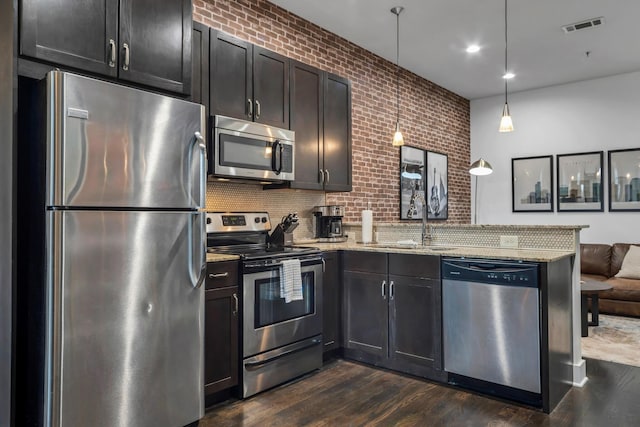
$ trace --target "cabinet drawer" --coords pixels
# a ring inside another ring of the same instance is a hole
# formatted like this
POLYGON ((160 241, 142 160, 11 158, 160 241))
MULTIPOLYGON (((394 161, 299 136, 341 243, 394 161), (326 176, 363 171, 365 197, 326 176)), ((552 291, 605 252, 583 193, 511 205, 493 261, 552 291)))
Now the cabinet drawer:
POLYGON ((391 274, 412 277, 429 278, 439 280, 440 278, 440 256, 390 253, 389 256, 389 274, 391 274))
POLYGON ((238 286, 238 275, 239 263, 236 261, 226 261, 224 262, 211 262, 207 263, 207 271, 205 289, 224 288, 222 287, 238 286))
POLYGON ((345 251, 343 257, 343 262, 344 270, 386 274, 387 272, 387 254, 380 252, 352 251, 345 251))

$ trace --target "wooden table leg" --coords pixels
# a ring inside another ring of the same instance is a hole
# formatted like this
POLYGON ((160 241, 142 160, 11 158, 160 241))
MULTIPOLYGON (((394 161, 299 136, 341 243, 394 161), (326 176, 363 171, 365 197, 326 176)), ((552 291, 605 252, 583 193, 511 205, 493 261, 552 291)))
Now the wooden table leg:
POLYGON ((588 326, 598 326, 599 324, 599 299, 598 294, 592 294, 591 297, 591 320, 592 321, 588 322, 588 326))
POLYGON ((588 295, 583 293, 581 296, 581 337, 587 337, 588 335, 588 295))

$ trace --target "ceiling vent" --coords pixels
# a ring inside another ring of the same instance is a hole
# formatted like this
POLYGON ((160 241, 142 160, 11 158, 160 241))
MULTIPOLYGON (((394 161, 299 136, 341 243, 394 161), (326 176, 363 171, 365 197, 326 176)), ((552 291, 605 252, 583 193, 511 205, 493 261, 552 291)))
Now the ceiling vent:
POLYGON ((576 23, 571 24, 562 26, 563 31, 568 34, 576 31, 581 30, 587 29, 599 26, 604 24, 604 17, 597 17, 599 18, 594 18, 576 23))

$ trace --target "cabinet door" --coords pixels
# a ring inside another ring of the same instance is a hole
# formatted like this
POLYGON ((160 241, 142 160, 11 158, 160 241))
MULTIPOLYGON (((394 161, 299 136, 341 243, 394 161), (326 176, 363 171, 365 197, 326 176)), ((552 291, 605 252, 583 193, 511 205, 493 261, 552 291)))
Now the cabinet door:
POLYGON ((205 294, 205 396, 238 384, 238 359, 239 355, 238 346, 238 287, 207 290, 205 294))
POLYGON ((350 82, 346 79, 327 73, 324 95, 324 151, 325 187, 325 191, 352 191, 351 156, 351 93, 350 82))
POLYGON ((344 333, 344 348, 352 349, 378 357, 382 360, 387 357, 388 323, 387 297, 388 293, 388 284, 386 280, 387 275, 350 271, 345 271, 343 284, 344 298, 344 314, 345 318, 344 333))
POLYGON ((87 71, 115 77, 117 73, 118 29, 118 0, 22 0, 20 15, 20 54, 38 59, 87 71))
POLYGON ((206 116, 209 117, 209 27, 198 22, 193 22, 192 39, 192 50, 191 68, 192 72, 190 100, 193 102, 200 103, 206 107, 206 116))
POLYGON ((289 59, 284 56, 254 45, 253 50, 253 75, 254 121, 285 129, 289 129, 289 59))
POLYGON ((291 61, 290 74, 290 120, 291 130, 295 131, 295 180, 291 184, 291 188, 323 190, 323 182, 320 170, 324 168, 322 162, 323 154, 323 129, 322 125, 323 109, 323 79, 324 73, 318 69, 296 61, 291 61))
POLYGON ((190 0, 120 0, 120 52, 119 75, 121 79, 179 93, 190 94, 191 74, 191 54, 192 16, 190 0))
POLYGON ((337 252, 329 252, 324 254, 325 266, 325 270, 323 276, 323 335, 324 351, 334 350, 341 346, 340 333, 339 329, 341 313, 341 278, 339 262, 339 257, 337 252))
POLYGON ((404 363, 440 369, 442 365, 441 336, 441 293, 439 280, 415 278, 393 275, 389 275, 390 289, 390 315, 389 327, 390 331, 390 357, 395 360, 395 366, 401 370, 404 363))
POLYGON ((252 44, 217 31, 212 30, 210 37, 210 71, 211 75, 210 86, 210 95, 211 115, 220 115, 243 119, 252 120, 253 114, 252 51, 252 44))

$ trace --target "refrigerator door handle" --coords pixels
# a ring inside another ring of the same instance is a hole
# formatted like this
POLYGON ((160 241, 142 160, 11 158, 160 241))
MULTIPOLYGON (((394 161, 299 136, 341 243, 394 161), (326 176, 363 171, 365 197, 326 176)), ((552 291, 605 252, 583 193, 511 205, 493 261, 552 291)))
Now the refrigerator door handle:
POLYGON ((193 138, 190 142, 188 146, 187 164, 185 166, 186 181, 188 186, 187 192, 192 202, 199 208, 203 208, 205 204, 205 187, 206 165, 207 161, 206 154, 206 146, 204 138, 200 132, 196 131, 193 138), (194 186, 191 177, 193 158, 193 151, 196 144, 200 155, 199 160, 200 161, 198 179, 198 194, 194 195, 194 186))
POLYGON ((206 213, 204 212, 194 212, 198 226, 194 227, 190 224, 190 228, 189 233, 190 237, 189 258, 189 270, 192 285, 196 288, 200 288, 205 280, 206 274, 206 237, 205 221, 206 213), (199 251, 198 256, 194 256, 195 251, 199 251), (196 258, 198 263, 196 266, 196 258))

